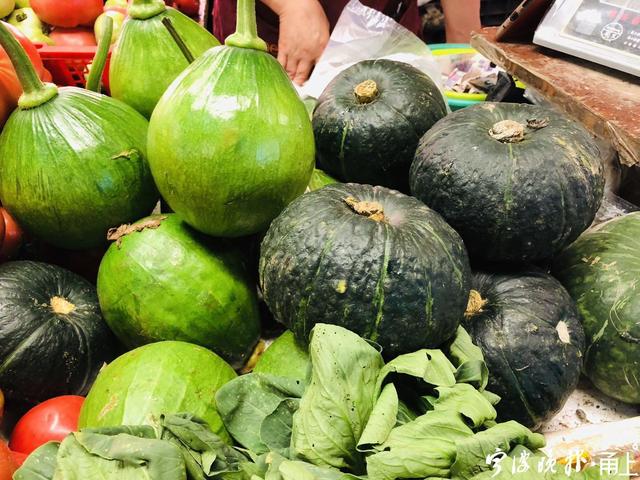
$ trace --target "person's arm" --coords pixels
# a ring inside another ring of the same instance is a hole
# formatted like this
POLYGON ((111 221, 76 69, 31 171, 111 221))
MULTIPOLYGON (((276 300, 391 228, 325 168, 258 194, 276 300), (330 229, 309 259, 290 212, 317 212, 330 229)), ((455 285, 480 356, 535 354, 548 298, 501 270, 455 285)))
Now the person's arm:
POLYGON ((480 11, 480 0, 442 0, 441 4, 443 8, 445 19, 446 38, 448 43, 468 43, 472 32, 477 31, 481 28, 480 11))
POLYGON ((302 84, 307 80, 313 67, 321 55, 329 39, 329 22, 323 9, 318 0, 263 0, 261 1, 278 15, 280 25, 278 47, 278 60, 285 69, 290 77, 295 83, 302 84))

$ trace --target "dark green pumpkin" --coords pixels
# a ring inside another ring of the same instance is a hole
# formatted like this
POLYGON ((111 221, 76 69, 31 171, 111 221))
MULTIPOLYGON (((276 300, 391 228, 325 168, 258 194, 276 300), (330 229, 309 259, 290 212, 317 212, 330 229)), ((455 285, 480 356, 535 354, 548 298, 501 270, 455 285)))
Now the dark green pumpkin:
POLYGON ((584 371, 587 377, 605 394, 627 403, 640 404, 640 290, 638 286, 640 267, 640 213, 630 213, 621 217, 616 218, 587 231, 555 260, 552 272, 564 285, 575 300, 582 316, 587 342, 584 371))
POLYGON ((164 0, 133 0, 129 6, 128 12, 129 16, 124 25, 113 52, 110 63, 110 88, 112 96, 130 105, 146 117, 150 117, 157 103, 170 84, 190 64, 163 23, 168 18, 192 55, 197 58, 210 48, 221 45, 215 37, 196 22, 173 8, 166 7, 164 0))
POLYGON ((439 89, 429 76, 408 64, 389 60, 367 60, 356 64, 341 72, 326 88, 320 97, 313 116, 313 125, 317 148, 317 165, 330 174, 343 181, 385 186, 407 192, 409 188, 408 177, 411 164, 421 136, 448 113, 446 104, 439 89))
POLYGON ((458 111, 437 123, 421 140, 411 171, 411 193, 440 213, 462 236, 473 260, 493 262, 524 262, 550 258, 578 237, 591 223, 601 203, 604 185, 604 176, 599 150, 589 133, 581 125, 558 113, 538 106, 519 104, 496 104, 486 103, 458 111))
POLYGON ((107 229, 143 217, 152 210, 158 196, 146 159, 147 121, 128 105, 103 95, 73 87, 58 88, 54 85, 40 82, 26 56, 11 34, 0 26, 0 41, 10 55, 21 80, 25 93, 20 99, 19 106, 10 117, 0 136, 0 198, 3 204, 16 218, 23 227, 38 237, 56 246, 71 249, 88 249, 105 244, 107 229))
POLYGON ((559 282, 547 274, 535 272, 522 272, 513 274, 475 274, 469 303, 465 318, 464 325, 474 341, 482 350, 490 373, 488 390, 500 396, 502 401, 496 407, 501 421, 515 420, 528 427, 537 428, 560 410, 577 385, 580 375, 585 344, 585 336, 575 303, 559 282))
POLYGON ((243 264, 242 251, 221 241, 208 238, 191 229, 175 213, 144 218, 112 238, 116 240, 110 247, 101 262, 97 282, 100 304, 106 321, 122 343, 132 348, 148 343, 169 340, 185 341, 207 347, 236 367, 241 367, 261 335, 256 286, 243 264))
POLYGON ((152 115, 149 132, 149 156, 152 172, 163 198, 189 225, 206 234, 223 237, 238 237, 264 231, 286 205, 305 191, 313 170, 315 153, 311 123, 305 108, 282 67, 266 50, 266 44, 256 36, 254 0, 239 0, 238 5, 238 32, 226 39, 226 45, 209 50, 181 74, 163 96, 152 115))
POLYGON ((438 215, 416 199, 382 187, 352 184, 337 184, 306 194, 294 201, 272 224, 262 244, 259 270, 260 282, 265 301, 276 319, 291 329, 299 341, 306 343, 311 330, 317 322, 340 325, 380 344, 389 356, 422 348, 438 346, 455 334, 467 302, 470 276, 467 254, 460 238, 438 215))
POLYGON ((60 395, 86 393, 104 362, 110 361, 117 355, 115 340, 101 315, 95 288, 84 279, 62 268, 38 262, 18 261, 0 265, 0 388, 11 399, 36 402, 60 395))

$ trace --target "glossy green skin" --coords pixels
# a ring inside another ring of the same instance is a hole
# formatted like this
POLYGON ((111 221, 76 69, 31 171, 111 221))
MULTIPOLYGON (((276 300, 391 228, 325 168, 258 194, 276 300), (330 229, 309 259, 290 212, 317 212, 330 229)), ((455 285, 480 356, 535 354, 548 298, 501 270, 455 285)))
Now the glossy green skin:
POLYGON ((157 103, 168 87, 189 64, 162 22, 163 18, 169 18, 192 54, 197 58, 210 48, 221 45, 215 37, 196 22, 173 8, 168 8, 165 12, 144 20, 128 18, 125 23, 110 60, 110 90, 113 97, 127 103, 149 119, 157 103))
POLYGON ((407 64, 388 60, 367 60, 359 63, 341 72, 327 87, 320 97, 313 116, 313 125, 317 148, 318 166, 330 174, 343 181, 385 186, 409 193, 409 171, 420 137, 439 120, 447 115, 447 107, 442 95, 429 76, 407 64), (379 96, 370 103, 360 104, 354 93, 355 87, 366 80, 374 80, 378 86, 379 96))
POLYGON ((640 295, 637 288, 640 265, 640 213, 631 213, 600 225, 588 231, 558 257, 554 263, 553 273, 564 285, 577 302, 587 339, 587 348, 584 369, 586 376, 604 393, 623 402, 640 404, 640 295))
POLYGON ((311 179, 307 188, 307 192, 310 191, 314 191, 324 187, 324 186, 332 184, 339 183, 339 182, 321 170, 317 169, 314 169, 311 179))
POLYGON ((100 304, 106 321, 122 343, 131 348, 148 343, 166 340, 179 340, 201 345, 214 351, 233 366, 240 367, 251 353, 260 336, 260 323, 256 287, 242 265, 241 252, 228 245, 205 237, 192 230, 175 213, 141 220, 163 219, 159 227, 131 233, 121 239, 121 245, 112 244, 101 261, 97 282, 100 304))
POLYGON ((307 377, 310 363, 310 359, 308 351, 296 341, 294 334, 288 329, 270 345, 262 355, 256 365, 253 371, 257 373, 262 373, 304 381, 307 377))
POLYGON ((580 375, 585 344, 585 335, 575 303, 559 282, 547 274, 535 272, 522 272, 515 274, 490 275, 481 273, 474 275, 472 288, 480 293, 487 303, 478 314, 465 319, 464 325, 474 341, 482 350, 490 373, 488 390, 500 396, 502 401, 496 407, 501 421, 514 420, 530 428, 537 428, 561 410, 567 399, 577 386, 580 375), (568 332, 568 342, 562 340, 557 329, 560 322, 564 322, 568 332))
POLYGON ((37 108, 26 110, 17 110, 12 114, 0 136, 0 198, 3 204, 28 231, 53 245, 70 249, 88 249, 105 244, 108 229, 137 219, 148 214, 157 202, 158 195, 145 157, 147 121, 134 110, 121 102, 99 94, 72 87, 60 88, 59 95, 37 108), (128 157, 115 158, 130 151, 139 152, 128 157))
POLYGON ((421 139, 411 171, 411 193, 440 213, 462 236, 473 260, 480 262, 528 262, 550 258, 578 237, 591 223, 601 203, 604 186, 604 175, 599 150, 589 133, 577 123, 553 111, 534 105, 485 103, 455 112, 438 123, 421 139), (527 128, 524 141, 517 143, 501 143, 488 134, 495 123, 509 119, 526 125, 528 119, 549 120, 548 126, 538 130, 527 128))
POLYGON ((2 390, 7 397, 20 401, 39 402, 56 396, 72 394, 85 395, 104 362, 111 361, 116 355, 116 341, 101 315, 95 288, 84 279, 73 273, 53 265, 28 261, 18 261, 0 265, 0 383, 2 390), (63 298, 75 306, 75 310, 67 314, 57 314, 52 310, 51 299, 57 296, 63 298))
POLYGON ((82 407, 78 425, 79 429, 107 427, 123 425, 141 425, 150 423, 151 419, 162 414, 189 412, 206 421, 213 431, 229 443, 230 438, 216 409, 215 394, 219 388, 237 376, 234 370, 218 356, 205 348, 187 343, 174 341, 156 343, 140 347, 119 357, 101 370, 82 407))
POLYGON ((235 47, 218 47, 209 51, 189 67, 172 85, 160 101, 151 119, 149 134, 149 155, 152 172, 163 197, 172 209, 194 228, 212 236, 235 237, 248 235, 266 230, 272 220, 294 199, 306 191, 314 166, 314 142, 310 120, 287 75, 275 59, 265 52, 235 47))
POLYGON ((414 198, 382 187, 340 183, 304 195, 292 203, 272 224, 262 244, 259 270, 261 286, 265 301, 276 319, 291 329, 300 342, 306 343, 311 330, 317 322, 340 325, 380 344, 385 355, 392 356, 426 347, 437 347, 454 335, 465 310, 469 293, 470 271, 466 250, 460 238, 439 215, 414 198), (362 201, 380 202, 388 222, 378 222, 357 214, 343 200, 349 197, 362 201))

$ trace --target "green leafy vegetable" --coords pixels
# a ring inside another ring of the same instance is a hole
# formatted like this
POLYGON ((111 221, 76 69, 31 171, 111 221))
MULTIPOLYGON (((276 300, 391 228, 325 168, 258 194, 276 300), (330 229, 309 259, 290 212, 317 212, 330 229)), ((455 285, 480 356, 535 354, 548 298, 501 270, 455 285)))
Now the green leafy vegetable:
POLYGON ((479 390, 483 391, 487 387, 489 372, 484 360, 484 356, 480 348, 474 344, 470 336, 463 327, 459 327, 454 339, 448 348, 449 356, 456 367, 455 378, 458 383, 468 383, 473 385, 479 390))

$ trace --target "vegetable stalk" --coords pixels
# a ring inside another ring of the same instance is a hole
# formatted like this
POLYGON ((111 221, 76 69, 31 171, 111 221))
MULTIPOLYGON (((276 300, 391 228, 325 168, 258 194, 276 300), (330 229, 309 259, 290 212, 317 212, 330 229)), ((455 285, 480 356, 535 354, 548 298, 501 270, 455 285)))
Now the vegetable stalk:
POLYGON ((54 84, 44 83, 40 80, 26 53, 17 40, 5 26, 0 23, 0 44, 4 49, 12 63, 16 72, 24 93, 21 96, 18 101, 18 106, 22 109, 28 109, 37 107, 45 103, 58 95, 58 89, 54 84))
POLYGON ((102 35, 98 43, 98 48, 94 57, 89 75, 87 80, 86 89, 92 91, 99 93, 101 88, 101 80, 110 48, 113 31, 113 22, 112 18, 108 16, 104 16, 102 20, 103 24, 103 28, 102 35))
POLYGON ((267 44, 258 36, 257 27, 255 5, 255 0, 238 0, 237 5, 237 19, 236 32, 228 37, 225 42, 225 45, 235 47, 253 49, 267 52, 267 44))
POLYGON ((173 25, 170 18, 167 17, 162 19, 162 22, 165 27, 166 28, 188 63, 192 63, 196 59, 182 38, 173 25))
POLYGON ((166 11, 166 3, 162 0, 133 0, 128 9, 128 14, 131 19, 144 20, 155 16, 166 11))

